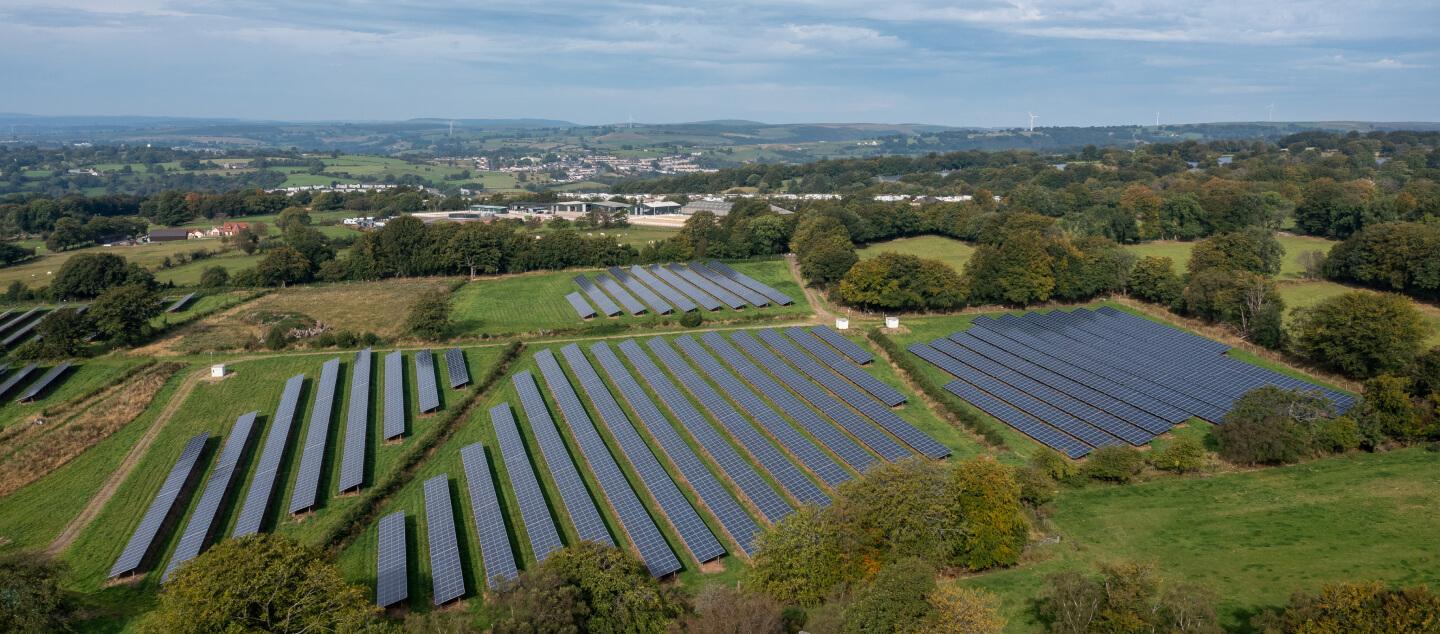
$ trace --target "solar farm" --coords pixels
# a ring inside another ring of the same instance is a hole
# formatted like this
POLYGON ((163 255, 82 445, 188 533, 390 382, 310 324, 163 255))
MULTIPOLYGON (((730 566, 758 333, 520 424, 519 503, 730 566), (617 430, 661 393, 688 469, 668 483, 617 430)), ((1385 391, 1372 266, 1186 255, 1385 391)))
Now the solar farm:
POLYGON ((1124 444, 1141 446, 1192 417, 1219 424, 1236 400, 1248 391, 1267 385, 1320 393, 1341 413, 1355 404, 1349 395, 1226 356, 1229 346, 1107 307, 1094 310, 1083 309, 976 318, 970 328, 930 342, 910 345, 909 351, 955 378, 943 388, 979 409, 1041 443, 1076 459, 1100 447, 1124 444))
POLYGON ((584 273, 573 278, 580 290, 566 295, 566 300, 582 320, 626 314, 633 316, 648 314, 664 315, 701 310, 708 311, 758 309, 774 306, 787 306, 795 303, 791 297, 721 262, 713 260, 686 264, 636 265, 628 268, 610 267, 607 272, 588 277, 584 273))

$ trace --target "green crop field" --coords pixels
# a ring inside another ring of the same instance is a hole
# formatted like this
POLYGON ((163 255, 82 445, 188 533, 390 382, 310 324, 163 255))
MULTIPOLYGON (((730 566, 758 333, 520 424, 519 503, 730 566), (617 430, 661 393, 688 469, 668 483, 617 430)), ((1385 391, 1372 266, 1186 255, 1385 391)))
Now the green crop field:
MULTIPOLYGON (((604 334, 642 327, 654 328, 676 327, 679 316, 646 314, 635 316, 626 314, 613 318, 598 317, 590 320, 581 320, 565 299, 566 294, 580 290, 572 279, 582 272, 591 277, 600 270, 574 271, 523 274, 469 282, 453 294, 454 317, 457 331, 467 336, 554 332, 604 334)), ((807 318, 811 313, 811 308, 783 260, 771 260, 735 263, 731 266, 797 299, 794 305, 783 307, 747 308, 738 312, 727 309, 703 314, 706 322, 720 322, 807 318)))
POLYGON ((892 240, 868 245, 857 252, 861 259, 868 259, 883 253, 891 252, 931 259, 939 260, 949 265, 958 272, 962 272, 974 251, 974 247, 965 242, 940 236, 920 236, 892 240))
POLYGON ((998 593, 1012 633, 1041 631, 1029 604, 1042 591, 1046 574, 1067 570, 1092 571, 1097 563, 1130 560, 1157 564, 1161 577, 1173 582, 1195 582, 1217 591, 1223 624, 1239 628, 1254 610, 1282 605, 1293 591, 1316 591, 1323 583, 1370 579, 1399 584, 1440 584, 1440 558, 1433 547, 1433 532, 1422 528, 1440 526, 1440 474, 1434 454, 1418 448, 1380 454, 1355 454, 1294 466, 1204 477, 1170 478, 1127 486, 1093 486, 1060 494, 1042 527, 1059 539, 1036 547, 1027 562, 1013 569, 980 574, 961 582, 998 593))
POLYGON ((7 285, 14 281, 19 281, 33 288, 48 286, 65 261, 81 253, 111 253, 124 257, 129 261, 151 270, 158 269, 166 257, 175 258, 182 254, 187 254, 198 249, 219 250, 222 246, 216 241, 186 241, 163 242, 126 246, 96 246, 57 253, 47 253, 37 258, 12 266, 0 268, 0 285, 7 285))

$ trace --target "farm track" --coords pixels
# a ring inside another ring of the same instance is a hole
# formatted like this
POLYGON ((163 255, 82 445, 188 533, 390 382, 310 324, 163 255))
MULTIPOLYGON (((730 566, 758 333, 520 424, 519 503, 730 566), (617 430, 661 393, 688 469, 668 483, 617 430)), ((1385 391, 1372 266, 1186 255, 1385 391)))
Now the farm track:
POLYGON ((47 554, 57 555, 65 551, 78 537, 83 529, 95 519, 148 450, 150 446, 209 370, 202 366, 185 379, 170 400, 112 473, 102 486, 76 517, 70 521, 46 549, 47 554))

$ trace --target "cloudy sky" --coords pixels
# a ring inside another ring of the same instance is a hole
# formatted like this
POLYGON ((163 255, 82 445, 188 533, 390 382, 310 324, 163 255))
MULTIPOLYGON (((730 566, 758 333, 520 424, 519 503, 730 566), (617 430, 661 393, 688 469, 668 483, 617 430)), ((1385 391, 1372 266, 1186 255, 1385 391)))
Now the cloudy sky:
POLYGON ((1440 3, 1435 0, 1024 0, 706 0, 702 2, 570 0, 335 0, 0 0, 0 111, 45 114, 167 115, 286 119, 359 119, 544 117, 585 123, 690 121, 730 117, 775 122, 861 121, 1016 127, 1033 111, 1040 126, 1153 122, 1157 110, 1163 122, 1264 120, 1272 103, 1275 120, 1440 120, 1440 3))

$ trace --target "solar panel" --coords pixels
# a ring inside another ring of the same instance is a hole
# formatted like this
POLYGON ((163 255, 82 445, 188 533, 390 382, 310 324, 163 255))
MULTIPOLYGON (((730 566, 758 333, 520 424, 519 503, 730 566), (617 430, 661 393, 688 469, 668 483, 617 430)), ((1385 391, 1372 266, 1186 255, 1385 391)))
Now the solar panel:
POLYGON ((705 264, 723 275, 764 295, 777 305, 784 306, 793 304, 794 300, 787 295, 768 285, 760 282, 747 275, 740 272, 723 263, 716 260, 710 260, 705 264))
POLYGON ((373 352, 368 348, 358 352, 353 365, 347 412, 347 419, 338 485, 338 491, 342 493, 362 486, 364 482, 365 457, 368 432, 368 415, 370 396, 370 375, 373 352))
POLYGON ((418 397, 418 407, 420 412, 425 413, 436 411, 440 408, 440 400, 438 392, 433 351, 426 349, 415 354, 414 359, 418 397))
POLYGON ((742 298, 684 266, 676 264, 669 264, 663 267, 702 292, 737 310, 744 308, 747 304, 742 298))
POLYGON ((547 467, 559 491, 565 507, 580 539, 611 545, 615 545, 595 504, 581 477, 541 396, 533 375, 527 370, 512 376, 512 382, 520 399, 531 429, 539 445, 547 467))
POLYGON ((759 335, 773 348, 813 380, 823 385, 842 400, 922 454, 933 459, 943 458, 951 454, 949 449, 902 419, 891 410, 877 403, 852 385, 806 356, 773 330, 760 330, 759 335))
MULTIPOLYGON (((11 329, 27 323, 36 323, 29 320, 35 316, 46 311, 45 307, 35 307, 25 312, 12 318, 0 327, 0 333, 3 333, 11 329)), ((7 346, 10 341, 8 336, 5 342, 7 346)))
POLYGON ((638 418, 695 492, 699 500, 719 521, 724 530, 749 554, 753 554, 759 527, 708 469, 670 423, 607 344, 598 343, 590 348, 606 374, 635 412, 638 418))
MULTIPOLYGON (((0 341, 0 346, 8 347, 17 342, 22 340, 32 333, 42 320, 41 318, 35 318, 17 329, 0 341)), ((42 308, 35 311, 31 311, 28 315, 37 311, 43 312, 42 308)))
POLYGON ((448 475, 442 474, 426 480, 423 486, 434 605, 442 605, 463 596, 466 591, 463 571, 460 558, 449 486, 448 475))
POLYGON ((752 420, 757 422, 792 457, 829 486, 833 487, 852 479, 850 474, 816 446, 807 438, 792 427, 754 391, 728 371, 690 336, 684 335, 674 341, 689 360, 696 366, 746 413, 752 420))
POLYGON ((322 366, 319 384, 314 397, 314 402, 292 494, 289 512, 297 513, 314 507, 319 490, 320 478, 332 415, 335 393, 337 385, 340 361, 338 357, 325 362, 322 366))
POLYGON ((192 292, 181 297, 165 309, 165 312, 172 313, 177 312, 184 308, 194 297, 195 293, 192 292))
POLYGON ((181 494, 194 473, 195 467, 208 439, 208 434, 202 433, 194 436, 188 441, 129 540, 109 572, 109 579, 139 571, 150 552, 160 531, 170 517, 181 494))
POLYGON ((913 452, 870 423, 865 421, 855 412, 836 399, 818 385, 802 376, 777 357, 747 332, 740 331, 731 334, 730 339, 747 353, 759 366, 767 369, 783 383, 887 461, 896 461, 913 456, 913 452))
POLYGON ((608 276, 598 273, 595 277, 595 283, 611 295, 632 315, 638 315, 646 312, 645 306, 641 303, 620 284, 608 276))
POLYGON ((470 496, 473 519, 477 533, 488 586, 494 589, 502 583, 514 579, 518 573, 494 482, 491 478, 489 463, 483 444, 476 443, 462 448, 460 454, 470 496))
POLYGON ((29 402, 35 399, 59 377, 71 367, 70 362, 66 361, 53 367, 42 376, 15 400, 18 402, 29 402))
POLYGON ((609 274, 646 304, 655 314, 669 314, 673 312, 673 307, 648 287, 618 267, 613 266, 608 269, 609 274))
POLYGON ((388 441, 403 436, 406 432, 406 420, 403 357, 402 353, 397 350, 385 356, 384 363, 384 410, 383 429, 384 439, 388 441))
POLYGON ((700 262, 692 262, 688 264, 689 269, 731 293, 740 297, 750 304, 757 307, 763 307, 771 304, 770 299, 763 294, 732 279, 700 262))
POLYGON ((710 311, 720 310, 724 306, 721 302, 710 296, 667 269, 653 264, 648 266, 646 270, 678 291, 691 299, 700 306, 710 311))
POLYGON ((678 311, 683 312, 689 312, 698 308, 697 304, 691 299, 660 280, 649 271, 637 265, 630 268, 628 273, 650 288, 678 311))
POLYGON ((401 511, 384 516, 379 520, 377 532, 376 593, 377 604, 384 608, 408 599, 407 541, 405 512, 401 511))
POLYGON ((12 374, 2 383, 0 383, 0 398, 7 394, 31 374, 36 370, 37 364, 32 362, 12 374))
POLYGON ((302 373, 287 380, 275 415, 271 423, 256 470, 251 478, 251 482, 232 533, 235 538, 259 532, 273 493, 274 484, 286 446, 305 377, 302 373))
POLYGON ((583 275, 577 275, 574 280, 598 310, 607 316, 617 316, 622 310, 603 291, 596 286, 587 278, 583 275))
POLYGON ((543 561, 552 553, 563 546, 556 527, 547 506, 543 491, 537 479, 508 404, 502 403, 489 409, 490 419, 513 492, 520 506, 520 513, 531 547, 532 553, 537 561, 543 561))
POLYGON ((564 296, 581 319, 589 319, 595 317, 596 313, 578 292, 572 292, 564 296))
POLYGON ((749 360, 716 332, 707 332, 700 337, 726 364, 757 389, 782 412, 798 423, 822 444, 853 469, 862 472, 877 463, 875 456, 868 452, 834 425, 827 421, 749 360))
POLYGON ((167 580, 179 566, 200 554, 209 538, 239 461, 245 450, 258 412, 250 412, 239 416, 225 440, 218 459, 206 483, 203 491, 183 531, 161 580, 167 580))
POLYGON ((830 345, 855 363, 863 365, 873 361, 873 355, 851 340, 846 338, 837 332, 826 326, 820 325, 811 328, 810 332, 830 345))
POLYGON ((445 351, 445 360, 450 388, 457 389, 470 383, 471 379, 464 354, 459 348, 450 348, 445 351))
POLYGON ((644 485, 696 560, 702 562, 712 560, 725 554, 724 549, 637 432, 625 413, 579 348, 567 346, 562 353, 581 387, 593 403, 601 421, 606 426, 644 485))
MULTIPOLYGON (((550 350, 546 349, 536 354, 537 364, 573 433, 590 469, 651 574, 659 578, 681 570, 681 565, 621 471, 550 350)), ((574 343, 567 347, 579 348, 574 343)))
POLYGON ((797 327, 791 327, 784 330, 791 339, 798 343, 836 373, 846 378, 874 397, 887 405, 894 407, 904 403, 907 399, 902 393, 869 374, 849 360, 845 358, 805 329, 797 327))
POLYGON ((753 458, 766 471, 799 502, 826 506, 830 497, 805 475, 732 407, 707 383, 660 337, 648 339, 646 344, 677 379, 753 458))
POLYGON ((794 511, 789 502, 773 488, 740 453, 715 430, 700 411, 694 407, 675 384, 654 363, 634 340, 624 340, 618 347, 664 404, 726 476, 745 495, 764 518, 771 523, 777 522, 794 511))

